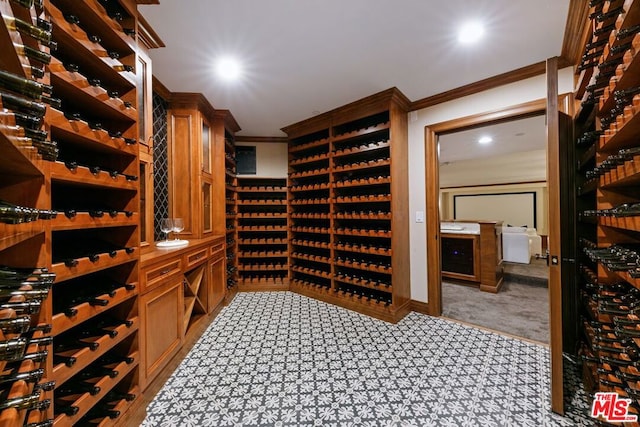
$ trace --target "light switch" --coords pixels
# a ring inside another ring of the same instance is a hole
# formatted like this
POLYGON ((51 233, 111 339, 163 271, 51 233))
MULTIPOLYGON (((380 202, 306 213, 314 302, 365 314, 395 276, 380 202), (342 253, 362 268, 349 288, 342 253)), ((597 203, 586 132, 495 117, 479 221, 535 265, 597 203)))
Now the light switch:
POLYGON ((424 212, 422 211, 416 211, 416 215, 415 220, 416 223, 423 223, 424 221, 424 212))

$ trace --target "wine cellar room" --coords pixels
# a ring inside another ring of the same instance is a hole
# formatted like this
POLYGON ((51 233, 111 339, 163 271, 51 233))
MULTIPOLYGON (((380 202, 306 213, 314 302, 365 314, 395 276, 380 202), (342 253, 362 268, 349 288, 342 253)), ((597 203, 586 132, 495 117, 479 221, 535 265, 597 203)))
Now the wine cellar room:
POLYGON ((640 217, 638 149, 640 90, 640 4, 639 0, 429 1, 352 0, 247 2, 147 0, 0 0, 0 299, 0 427, 90 426, 361 425, 640 425, 640 217), (530 130, 501 127, 534 120, 536 144, 520 151, 512 146, 530 130), (479 159, 506 134, 510 151, 496 160, 479 159), (457 132, 462 145, 442 147, 457 132), (518 325, 532 317, 547 323, 518 325))

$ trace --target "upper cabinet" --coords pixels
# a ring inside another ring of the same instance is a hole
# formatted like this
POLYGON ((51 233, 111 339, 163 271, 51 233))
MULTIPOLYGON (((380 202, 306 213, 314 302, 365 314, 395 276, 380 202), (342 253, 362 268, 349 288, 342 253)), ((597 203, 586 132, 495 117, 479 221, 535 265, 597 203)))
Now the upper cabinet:
POLYGON ((215 110, 202 94, 190 93, 172 93, 169 105, 168 120, 169 140, 168 144, 169 170, 169 210, 173 218, 183 218, 185 227, 180 236, 186 238, 202 238, 225 233, 225 142, 238 131, 239 127, 229 112, 225 110, 215 110))

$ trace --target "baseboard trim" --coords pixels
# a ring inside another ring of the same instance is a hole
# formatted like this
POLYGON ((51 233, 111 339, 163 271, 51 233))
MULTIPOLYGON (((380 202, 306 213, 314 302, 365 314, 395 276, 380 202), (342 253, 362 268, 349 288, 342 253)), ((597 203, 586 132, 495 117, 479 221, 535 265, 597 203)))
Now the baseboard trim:
POLYGON ((432 315, 430 309, 429 304, 424 302, 414 300, 410 300, 410 305, 409 307, 411 311, 414 311, 419 313, 428 315, 432 315))

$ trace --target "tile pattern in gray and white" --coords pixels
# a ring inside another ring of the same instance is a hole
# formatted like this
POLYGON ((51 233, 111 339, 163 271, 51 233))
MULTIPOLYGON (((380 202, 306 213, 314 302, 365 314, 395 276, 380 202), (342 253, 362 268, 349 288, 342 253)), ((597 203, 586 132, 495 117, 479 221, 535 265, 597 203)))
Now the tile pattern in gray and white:
POLYGON ((579 387, 568 418, 552 414, 549 405, 549 355, 546 347, 510 338, 440 319, 413 313, 395 325, 289 292, 240 293, 210 326, 149 406, 143 426, 242 426, 261 425, 284 426, 316 425, 355 426, 568 426, 593 424, 586 416, 586 403, 579 387))

